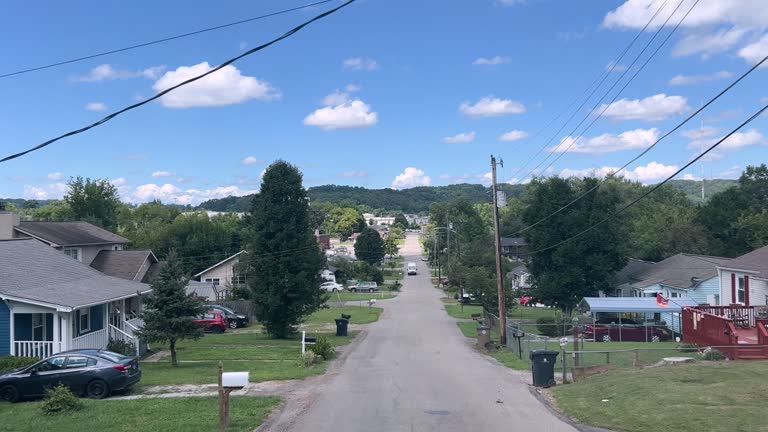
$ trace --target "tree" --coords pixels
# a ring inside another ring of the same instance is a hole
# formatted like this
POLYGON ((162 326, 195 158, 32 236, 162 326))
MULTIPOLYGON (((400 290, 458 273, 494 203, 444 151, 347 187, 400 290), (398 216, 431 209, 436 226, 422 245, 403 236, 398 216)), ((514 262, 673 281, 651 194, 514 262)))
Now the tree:
POLYGON ((405 217, 402 213, 398 213, 395 217, 393 223, 393 225, 398 225, 403 229, 405 229, 409 227, 409 223, 405 217))
POLYGON ((106 229, 114 231, 117 227, 117 213, 120 202, 117 188, 105 179, 92 180, 78 176, 69 180, 68 184, 69 190, 64 199, 71 209, 76 219, 90 221, 106 229))
POLYGON ((358 236, 354 244, 355 254, 357 258, 372 265, 376 265, 381 261, 385 254, 384 247, 384 243, 381 237, 377 231, 370 228, 365 228, 358 236))
POLYGON ((303 318, 318 309, 326 297, 320 288, 321 280, 320 273, 326 264, 325 257, 317 244, 311 224, 306 191, 302 185, 302 175, 296 167, 284 161, 277 161, 268 167, 263 176, 260 193, 254 197, 250 213, 246 217, 244 223, 247 230, 247 256, 248 282, 254 304, 255 315, 272 337, 285 338, 293 334, 303 318))
POLYGON ((383 247, 385 254, 390 256, 391 259, 398 254, 399 250, 397 240, 394 236, 390 235, 384 239, 383 247))
MULTIPOLYGON (((372 218, 370 218, 368 222, 368 225, 371 226, 375 225, 375 220, 372 218)), ((361 231, 362 233, 362 230, 361 231)))
POLYGON ((138 333, 139 337, 144 339, 151 343, 163 343, 168 342, 171 354, 171 366, 178 366, 177 359, 176 345, 177 341, 187 339, 197 339, 203 336, 203 329, 192 321, 206 311, 201 300, 191 295, 187 295, 185 288, 188 280, 178 259, 176 253, 172 251, 168 255, 166 262, 152 286, 152 292, 144 298, 144 304, 146 308, 142 315, 144 326, 138 333))
POLYGON ((324 232, 337 235, 343 240, 344 240, 350 237, 358 226, 360 216, 356 209, 345 207, 335 207, 328 212, 323 225, 324 232))

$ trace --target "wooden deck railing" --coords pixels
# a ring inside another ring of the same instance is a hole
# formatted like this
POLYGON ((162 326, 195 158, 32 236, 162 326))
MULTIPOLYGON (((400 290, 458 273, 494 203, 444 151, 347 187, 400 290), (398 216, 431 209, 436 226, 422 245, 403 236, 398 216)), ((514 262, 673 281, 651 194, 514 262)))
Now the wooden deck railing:
POLYGON ((768 319, 759 319, 756 320, 758 340, 758 345, 768 346, 768 319))
POLYGON ((734 325, 737 327, 756 327, 756 322, 755 311, 753 306, 734 305, 722 306, 699 305, 695 308, 706 313, 734 320, 734 325))
POLYGON ((720 348, 719 350, 730 359, 736 359, 736 349, 739 342, 734 323, 732 319, 706 312, 698 308, 684 308, 682 312, 683 336, 684 342, 690 343, 694 343, 701 347, 710 346, 733 346, 733 348, 720 348))

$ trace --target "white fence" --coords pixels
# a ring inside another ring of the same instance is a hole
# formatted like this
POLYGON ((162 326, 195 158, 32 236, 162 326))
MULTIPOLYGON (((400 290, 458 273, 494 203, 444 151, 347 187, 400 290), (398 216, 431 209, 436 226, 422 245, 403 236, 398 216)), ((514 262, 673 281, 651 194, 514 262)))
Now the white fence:
POLYGON ((61 351, 61 342, 45 341, 14 341, 14 350, 13 355, 21 357, 30 357, 45 358, 50 356, 57 352, 61 351))
POLYGON ((103 329, 101 330, 95 331, 79 337, 73 338, 70 349, 85 349, 89 348, 98 349, 105 349, 109 341, 108 329, 103 329))

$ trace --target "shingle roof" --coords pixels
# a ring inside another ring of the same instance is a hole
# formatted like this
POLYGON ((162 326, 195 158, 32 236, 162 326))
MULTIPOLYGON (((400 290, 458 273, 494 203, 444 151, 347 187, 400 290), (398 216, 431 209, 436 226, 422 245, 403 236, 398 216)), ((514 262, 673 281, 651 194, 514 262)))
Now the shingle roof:
POLYGON ((508 246, 525 246, 528 244, 527 243, 524 238, 520 237, 501 237, 500 242, 501 247, 508 246))
POLYGON ((86 222, 44 222, 22 221, 16 230, 24 234, 39 238, 56 245, 65 246, 118 243, 121 244, 128 243, 129 240, 123 237, 86 222))
POLYGON ((649 269, 657 263, 630 258, 625 266, 614 275, 615 284, 620 285, 627 283, 632 279, 634 275, 649 269))
POLYGON ((152 263, 157 263, 158 261, 151 250, 103 250, 99 252, 90 265, 95 269, 105 274, 127 280, 135 280, 143 264, 148 260, 152 263))
POLYGON ((104 303, 150 291, 150 286, 137 282, 129 281, 106 275, 34 239, 0 240, 0 297, 7 297, 71 309, 94 304, 104 303))
POLYGON ((246 251, 241 251, 229 257, 228 257, 221 261, 198 273, 194 275, 194 277, 198 277, 207 272, 237 257, 245 252, 246 251))
POLYGON ((749 253, 733 259, 726 264, 723 264, 722 267, 746 270, 758 272, 761 278, 768 278, 768 246, 764 246, 749 253))
POLYGON ((726 266, 731 259, 727 258, 685 254, 676 254, 630 277, 638 282, 633 282, 632 287, 643 288, 656 284, 661 284, 684 289, 695 287, 698 282, 717 276, 717 266, 726 266))

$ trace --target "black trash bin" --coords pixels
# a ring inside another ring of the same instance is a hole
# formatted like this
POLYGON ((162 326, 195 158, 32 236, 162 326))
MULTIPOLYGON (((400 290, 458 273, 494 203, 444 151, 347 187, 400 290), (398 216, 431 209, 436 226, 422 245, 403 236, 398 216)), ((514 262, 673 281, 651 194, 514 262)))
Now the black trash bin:
POLYGON ((347 336, 348 332, 348 325, 349 321, 347 319, 341 318, 337 318, 336 320, 335 318, 336 328, 336 336, 347 336))
POLYGON ((351 315, 347 314, 341 314, 341 318, 344 319, 349 320, 347 321, 351 320, 351 315))
POLYGON ((537 387, 550 387, 555 385, 554 372, 559 352, 555 351, 541 350, 531 350, 529 355, 532 365, 533 385, 537 387))

